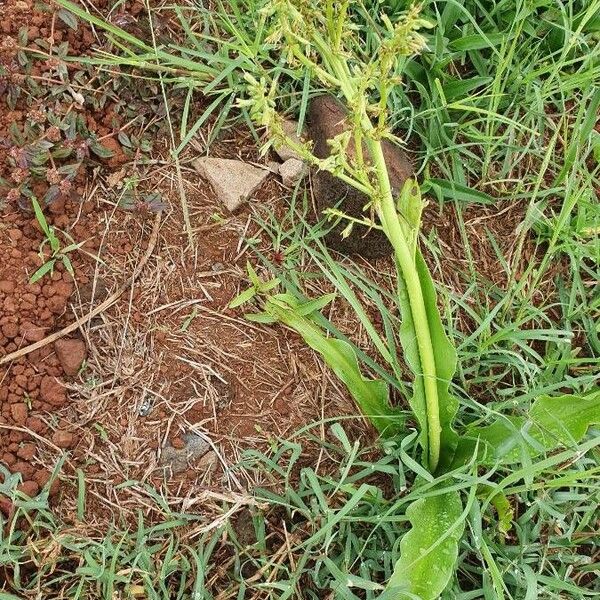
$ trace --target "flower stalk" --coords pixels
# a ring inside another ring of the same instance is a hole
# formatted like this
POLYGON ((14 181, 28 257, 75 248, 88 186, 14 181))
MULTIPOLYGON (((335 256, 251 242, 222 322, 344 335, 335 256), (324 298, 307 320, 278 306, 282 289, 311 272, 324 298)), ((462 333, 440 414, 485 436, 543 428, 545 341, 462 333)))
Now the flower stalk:
POLYGON ((292 147, 310 164, 327 171, 369 196, 369 205, 393 247, 399 278, 407 296, 411 314, 403 316, 412 326, 418 354, 416 378, 422 378, 425 422, 421 419, 422 432, 421 440, 425 453, 424 462, 433 473, 440 462, 442 428, 438 387, 438 371, 421 279, 416 264, 418 223, 411 222, 410 215, 399 213, 392 189, 383 151, 382 139, 392 137, 386 126, 388 89, 399 82, 396 72, 399 56, 409 56, 423 49, 425 41, 417 30, 430 25, 419 16, 419 9, 414 7, 395 25, 383 19, 389 34, 381 43, 374 57, 362 57, 359 49, 361 44, 350 21, 351 3, 326 0, 324 10, 318 11, 305 0, 273 0, 265 9, 267 15, 275 18, 270 41, 280 44, 290 66, 307 69, 325 86, 343 97, 349 109, 348 122, 350 129, 330 140, 331 154, 325 160, 314 156, 309 145, 292 140, 285 133, 281 118, 275 110, 273 87, 249 77, 249 99, 239 103, 250 108, 251 116, 259 123, 266 126, 271 136, 271 143, 278 142, 292 147), (352 160, 348 151, 348 144, 353 144, 352 160), (369 103, 372 94, 378 95, 375 103, 369 103), (376 117, 374 126, 372 115, 376 117))

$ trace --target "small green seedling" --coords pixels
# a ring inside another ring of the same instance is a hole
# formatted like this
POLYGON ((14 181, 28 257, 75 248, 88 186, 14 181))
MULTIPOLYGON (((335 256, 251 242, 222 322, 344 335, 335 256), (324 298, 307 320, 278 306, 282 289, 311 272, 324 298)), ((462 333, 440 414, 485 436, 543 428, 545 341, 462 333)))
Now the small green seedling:
MULTIPOLYGON (((44 259, 44 248, 49 245, 51 252, 50 256, 42 266, 36 270, 30 278, 30 283, 35 283, 48 274, 52 274, 56 263, 60 261, 70 275, 74 277, 74 270, 68 254, 80 248, 85 242, 75 243, 70 239, 71 243, 64 247, 61 247, 61 243, 55 232, 55 228, 49 225, 47 221, 40 205, 36 198, 32 196, 31 200, 36 218, 45 236, 40 246, 39 255, 44 259)), ((70 237, 69 236, 63 232, 64 237, 70 237)))

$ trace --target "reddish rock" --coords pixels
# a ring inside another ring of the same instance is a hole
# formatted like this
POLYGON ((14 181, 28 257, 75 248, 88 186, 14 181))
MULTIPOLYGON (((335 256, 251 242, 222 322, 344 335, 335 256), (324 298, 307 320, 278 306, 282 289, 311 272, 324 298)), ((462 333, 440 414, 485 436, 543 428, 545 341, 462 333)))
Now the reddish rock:
MULTIPOLYGON (((40 489, 47 485, 48 481, 50 480, 51 474, 50 472, 44 469, 40 469, 33 474, 32 479, 38 483, 40 489)), ((55 496, 58 492, 60 488, 60 481, 57 477, 50 486, 49 493, 50 497, 55 496)))
POLYGON ((87 356, 87 349, 84 341, 79 339, 61 339, 54 343, 55 352, 58 359, 64 372, 68 376, 76 376, 87 356))
POLYGON ((65 449, 71 448, 73 446, 74 438, 73 434, 67 431, 61 430, 56 430, 52 437, 52 442, 60 448, 65 449))
POLYGON ((30 342, 34 342, 41 341, 45 336, 45 328, 35 325, 30 322, 23 322, 20 327, 20 333, 26 341, 30 342))
POLYGON ((40 385, 40 392, 41 400, 53 406, 58 407, 62 406, 66 399, 66 390, 54 377, 47 375, 42 378, 40 385))
POLYGON ((0 512, 1 512, 8 518, 10 517, 13 511, 13 505, 11 501, 7 498, 3 497, 0 497, 0 512))
POLYGON ((5 465, 10 467, 12 465, 16 462, 16 458, 15 455, 9 452, 5 452, 0 459, 5 465))
POLYGON ((17 452, 17 456, 26 461, 31 461, 35 455, 36 451, 36 447, 35 444, 23 444, 17 452))
POLYGON ((26 495, 30 497, 35 497, 39 492, 40 488, 36 481, 28 480, 19 485, 17 489, 26 495))
POLYGON ((1 280, 0 283, 0 292, 2 292, 6 294, 13 293, 16 287, 16 285, 14 281, 5 280, 1 280))
POLYGON ((14 422, 18 425, 25 425, 27 419, 28 413, 28 409, 26 403, 16 403, 11 405, 11 415, 14 422))
POLYGON ((15 323, 7 323, 2 326, 2 333, 6 338, 11 339, 17 337, 19 332, 19 326, 15 323))
POLYGON ((29 417, 26 422, 27 428, 36 433, 39 433, 43 432, 46 426, 42 420, 37 417, 29 417))
POLYGON ((180 437, 176 437, 171 440, 171 444, 173 448, 178 449, 183 449, 185 446, 185 441, 180 437))

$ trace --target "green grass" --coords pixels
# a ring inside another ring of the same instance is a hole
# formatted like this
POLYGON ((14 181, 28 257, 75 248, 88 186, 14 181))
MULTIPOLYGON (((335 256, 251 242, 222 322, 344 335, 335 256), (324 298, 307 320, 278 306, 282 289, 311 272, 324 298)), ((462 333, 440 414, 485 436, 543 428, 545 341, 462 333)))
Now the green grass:
MULTIPOLYGON (((521 414, 539 394, 590 390, 597 384, 600 370, 598 240, 599 141, 596 122, 600 103, 600 1, 535 1, 427 2, 425 13, 435 24, 430 37, 431 52, 403 64, 404 82, 390 99, 398 136, 411 141, 423 187, 435 201, 454 207, 466 257, 459 291, 444 285, 444 250, 434 229, 422 240, 434 269, 449 335, 458 348, 460 366, 453 388, 461 400, 458 422, 489 424, 496 416, 521 414), (496 251, 504 285, 497 285, 478 269, 478 247, 469 238, 463 215, 474 206, 517 206, 521 218, 514 233, 514 253, 505 257, 491 229, 482 233, 496 251), (517 272, 523 258, 527 259, 524 272, 517 272)), ((377 598, 399 555, 399 541, 408 529, 407 504, 425 496, 460 489, 466 516, 456 573, 442 599, 583 599, 598 596, 600 468, 599 431, 595 428, 576 446, 514 466, 476 470, 471 464, 419 487, 414 480, 428 476, 418 464, 415 433, 377 449, 361 447, 345 434, 339 422, 327 422, 325 441, 308 428, 266 453, 246 452, 239 466, 274 484, 253 492, 260 504, 241 531, 239 515, 203 535, 189 535, 203 524, 201 515, 175 515, 157 501, 157 520, 146 524, 141 514, 137 527, 117 522, 112 530, 91 535, 55 520, 44 495, 34 501, 16 500, 25 519, 2 528, 0 563, 9 570, 0 599, 39 590, 43 597, 88 598, 328 598, 377 598), (314 444, 322 446, 330 458, 319 469, 305 460, 314 444), (505 494, 510 507, 494 506, 492 492, 505 494), (36 563, 53 550, 45 568, 27 568, 36 563)), ((233 110, 234 99, 243 90, 240 74, 261 60, 267 72, 277 72, 260 28, 256 28, 258 2, 228 2, 211 11, 182 3, 179 13, 185 35, 178 43, 146 45, 111 34, 131 49, 99 62, 144 67, 160 75, 167 97, 174 87, 187 93, 173 145, 178 157, 188 141, 209 120, 218 120, 214 132, 248 116, 233 110), (192 100, 200 91, 208 95, 203 113, 191 115, 192 100)), ((283 220, 260 211, 255 217, 262 230, 256 258, 280 277, 289 293, 306 298, 316 286, 328 285, 350 304, 370 337, 371 349, 355 349, 365 366, 405 395, 410 386, 397 342, 398 317, 391 277, 332 256, 319 240, 323 229, 307 223, 305 198, 298 192, 283 220), (284 268, 269 262, 270 249, 284 252, 284 268)), ((305 72, 281 72, 280 106, 303 119, 312 89, 305 72)), ((363 50, 367 55, 378 33, 370 16, 382 6, 392 15, 407 3, 370 1, 354 5, 363 18, 363 50)), ((334 314, 333 321, 322 321, 332 335, 345 339, 334 314)), ((16 482, 6 478, 3 492, 13 498, 16 482)))

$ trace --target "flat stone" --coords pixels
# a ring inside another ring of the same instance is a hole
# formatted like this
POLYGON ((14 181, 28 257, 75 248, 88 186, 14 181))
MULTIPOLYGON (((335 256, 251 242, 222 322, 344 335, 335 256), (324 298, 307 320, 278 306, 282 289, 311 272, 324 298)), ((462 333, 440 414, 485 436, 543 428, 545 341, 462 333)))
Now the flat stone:
POLYGON ((246 203, 253 193, 269 175, 269 171, 238 160, 207 157, 203 157, 194 161, 193 165, 203 178, 207 180, 220 200, 230 212, 235 212, 246 203))
POLYGON ((176 448, 171 445, 165 446, 162 450, 160 462, 161 466, 170 468, 173 474, 181 473, 189 468, 190 461, 201 457, 207 453, 210 449, 210 444, 202 437, 193 432, 189 432, 181 436, 184 443, 183 448, 176 448))
POLYGON ((292 187, 306 175, 308 170, 304 162, 295 158, 290 158, 279 166, 279 174, 281 177, 283 185, 287 187, 292 187))

